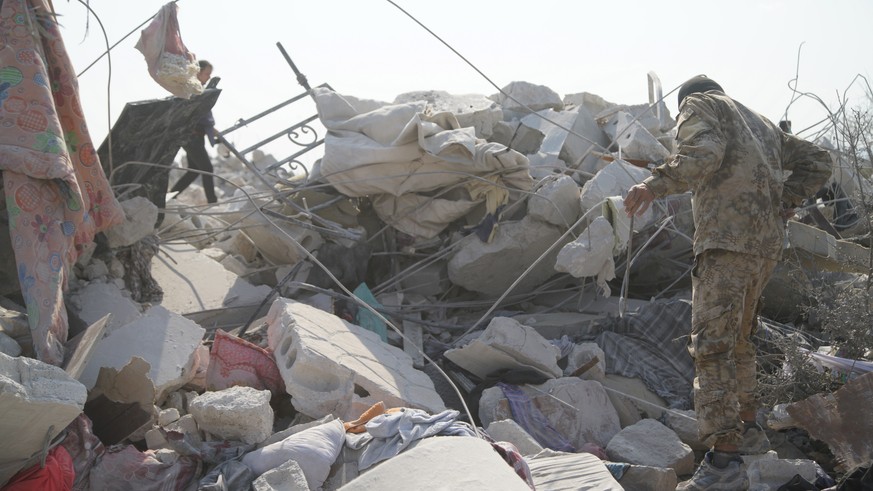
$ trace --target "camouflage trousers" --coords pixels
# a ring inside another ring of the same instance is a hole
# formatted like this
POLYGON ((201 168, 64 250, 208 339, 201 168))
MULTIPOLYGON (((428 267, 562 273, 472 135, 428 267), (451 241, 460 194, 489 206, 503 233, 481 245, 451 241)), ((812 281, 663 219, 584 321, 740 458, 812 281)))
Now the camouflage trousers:
POLYGON ((692 304, 692 328, 688 349, 695 362, 694 405, 698 420, 700 440, 708 445, 723 444, 740 444, 742 440, 742 423, 739 412, 758 409, 754 394, 756 386, 756 352, 750 338, 756 329, 759 298, 776 265, 777 261, 756 256, 724 250, 714 249, 705 251, 697 256, 692 274, 693 295, 692 304))

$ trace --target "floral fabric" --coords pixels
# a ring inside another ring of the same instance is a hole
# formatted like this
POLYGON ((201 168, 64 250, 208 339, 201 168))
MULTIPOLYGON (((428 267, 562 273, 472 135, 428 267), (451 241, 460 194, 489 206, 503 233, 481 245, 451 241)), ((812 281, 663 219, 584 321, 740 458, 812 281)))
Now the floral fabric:
POLYGON ((123 220, 123 212, 115 199, 101 166, 88 132, 79 100, 77 80, 66 52, 49 0, 5 0, 0 8, 0 154, 0 163, 12 242, 22 295, 26 304, 37 359, 56 365, 62 364, 68 325, 62 296, 70 269, 83 249, 90 246, 95 234, 123 220))

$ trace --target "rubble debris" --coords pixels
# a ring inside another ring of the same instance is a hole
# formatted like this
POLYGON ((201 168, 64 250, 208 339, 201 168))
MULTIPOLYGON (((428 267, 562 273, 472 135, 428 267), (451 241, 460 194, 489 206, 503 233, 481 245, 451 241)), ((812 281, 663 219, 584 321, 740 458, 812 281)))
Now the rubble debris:
POLYGON ((677 475, 690 475, 694 469, 694 455, 692 449, 680 441, 677 435, 673 431, 654 419, 644 419, 623 429, 612 438, 606 447, 607 453, 612 460, 616 461, 648 466, 673 469, 677 475))
POLYGON ((581 214, 580 189, 573 179, 568 176, 562 176, 543 180, 533 196, 529 197, 528 208, 528 215, 556 226, 568 228, 573 225, 581 214))
POLYGON ((534 370, 549 378, 561 377, 561 369, 556 365, 561 352, 532 328, 522 325, 514 319, 496 316, 481 335, 465 346, 445 351, 444 356, 459 366, 484 379, 502 370, 517 369, 527 369, 534 370))
POLYGON ((850 380, 833 394, 824 395, 818 394, 807 399, 787 406, 788 414, 813 437, 826 442, 842 464, 848 468, 868 464, 873 458, 873 441, 870 437, 873 433, 870 418, 866 416, 870 401, 873 396, 873 373, 867 373, 850 380))
POLYGON ((401 350, 382 342, 377 335, 310 306, 279 298, 274 302, 267 317, 269 346, 273 352, 295 409, 313 418, 333 414, 344 419, 356 416, 380 400, 390 407, 412 407, 438 413, 445 409, 430 380, 425 374, 413 368, 411 358, 401 350))
POLYGON ((621 151, 624 158, 654 162, 660 161, 668 157, 670 153, 646 128, 629 113, 619 110, 607 115, 600 114, 596 116, 597 121, 621 151))
MULTIPOLYGON (((521 221, 502 223, 496 230, 493 240, 489 243, 484 243, 475 235, 470 235, 462 239, 457 252, 453 255, 448 264, 448 272, 451 282, 466 289, 494 296, 502 294, 513 284, 520 274, 561 238, 563 232, 560 228, 525 216, 521 221)), ((516 287, 518 291, 528 291, 537 286, 555 274, 553 267, 559 249, 556 247, 540 261, 516 287)))
POLYGON ((308 486, 305 474, 300 465, 294 460, 289 460, 279 466, 264 473, 252 482, 252 491, 309 491, 310 487, 308 486))
POLYGON ((500 105, 482 95, 477 94, 455 95, 442 91, 432 90, 409 92, 398 95, 392 104, 410 103, 425 100, 434 112, 451 112, 456 118, 460 127, 470 127, 474 128, 476 136, 483 139, 487 139, 493 135, 494 126, 502 120, 502 110, 500 105))
POLYGON ((110 330, 129 324, 134 321, 142 315, 141 306, 114 282, 107 282, 95 281, 69 292, 66 302, 69 313, 71 329, 77 332, 100 321, 106 314, 112 314, 107 327, 110 330))
POLYGON ((125 218, 123 222, 105 231, 109 247, 113 249, 130 246, 153 233, 158 216, 158 207, 146 198, 141 196, 136 196, 130 199, 120 202, 121 207, 124 212, 125 218))
POLYGON ((48 442, 54 440, 68 424, 80 414, 85 404, 87 394, 84 386, 59 368, 30 358, 14 357, 0 353, 0 413, 4 416, 0 422, 0 434, 4 435, 4 443, 0 447, 0 487, 19 470, 39 462, 48 442))
POLYGON ((249 387, 260 390, 267 389, 273 394, 279 394, 284 392, 284 384, 272 353, 260 347, 220 330, 216 330, 209 354, 209 361, 206 376, 206 389, 213 391, 222 390, 238 385, 249 387))
POLYGON ((555 264, 555 270, 559 272, 566 272, 577 278, 590 277, 596 277, 597 284, 607 297, 610 293, 607 282, 615 278, 615 266, 613 258, 613 251, 615 247, 614 231, 608 220, 602 217, 597 217, 574 241, 567 244, 559 251, 555 264))
POLYGON ((192 482, 201 469, 201 462, 195 458, 186 456, 179 456, 172 453, 161 453, 150 450, 141 452, 132 445, 121 445, 107 448, 106 452, 91 471, 90 480, 91 489, 135 489, 145 491, 160 491, 164 489, 185 489, 188 484, 192 482))
POLYGON ((16 357, 20 355, 22 351, 21 347, 13 338, 1 331, 0 332, 0 353, 8 355, 12 357, 16 357))
POLYGON ((534 111, 534 112, 546 109, 560 110, 563 109, 563 103, 559 95, 547 86, 534 84, 523 81, 514 81, 502 88, 500 93, 488 97, 498 103, 505 111, 511 111, 524 114, 534 111))
POLYGON ((103 337, 106 329, 111 322, 112 314, 106 314, 105 316, 94 323, 77 336, 68 342, 66 347, 67 355, 63 368, 72 378, 79 379, 89 361, 97 342, 103 337))
POLYGON ((675 491, 678 481, 676 473, 673 469, 636 465, 630 465, 619 480, 619 482, 626 490, 655 491, 675 491))
POLYGON ((350 491, 361 490, 370 490, 378 488, 391 489, 435 489, 439 488, 462 489, 492 489, 530 491, 528 486, 486 441, 476 438, 447 436, 426 438, 412 448, 364 473, 341 489, 350 491), (420 462, 428 462, 423 467, 420 462))
POLYGON ((144 359, 135 356, 119 370, 109 367, 101 367, 93 387, 90 391, 84 410, 89 419, 94 422, 93 431, 96 436, 107 445, 114 445, 123 441, 139 430, 152 424, 157 416, 154 408, 155 394, 155 387, 148 377, 150 366, 144 359))
POLYGON ((765 486, 769 489, 776 489, 792 480, 793 476, 799 476, 809 482, 816 482, 816 465, 814 461, 805 459, 780 459, 775 456, 775 452, 769 452, 761 458, 746 462, 750 483, 750 489, 761 489, 765 486))
POLYGON ((94 388, 99 370, 104 367, 122 368, 134 357, 142 358, 151 366, 148 375, 157 390, 156 400, 161 401, 171 391, 181 387, 193 377, 194 352, 202 340, 205 330, 187 319, 160 306, 153 306, 142 315, 127 325, 111 330, 99 341, 80 379, 87 388, 94 388))
MULTIPOLYGON (((601 447, 606 447, 607 443, 621 430, 618 416, 601 384, 595 381, 581 380, 577 378, 552 379, 541 385, 528 385, 521 388, 557 432, 566 437, 576 449, 582 448, 588 443, 593 443, 601 447)), ((514 418, 517 422, 524 421, 525 415, 513 414, 509 402, 500 389, 494 387, 484 390, 480 402, 479 416, 483 426, 495 421, 514 418)), ((549 446, 543 442, 538 440, 545 447, 549 446)), ((536 437, 535 432, 529 432, 536 437)))
POLYGON ((271 393, 267 390, 258 390, 250 387, 236 386, 221 390, 205 392, 192 400, 189 406, 189 411, 197 423, 199 428, 227 440, 237 440, 251 444, 261 443, 273 433, 274 414, 270 404, 271 393))

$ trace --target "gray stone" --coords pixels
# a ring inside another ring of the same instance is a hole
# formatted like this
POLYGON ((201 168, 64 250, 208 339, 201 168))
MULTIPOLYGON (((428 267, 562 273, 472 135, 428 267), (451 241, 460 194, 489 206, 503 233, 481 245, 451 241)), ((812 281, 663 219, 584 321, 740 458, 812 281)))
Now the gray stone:
POLYGON ((274 415, 270 403, 271 394, 269 390, 259 390, 249 387, 235 386, 218 391, 208 391, 197 397, 191 402, 189 409, 199 428, 227 440, 234 440, 254 444, 264 441, 272 434, 274 415))
POLYGON ((158 416, 158 424, 161 426, 166 426, 180 419, 180 413, 178 409, 174 408, 169 408, 161 411, 158 416))
POLYGON ((632 465, 626 469, 619 482, 624 489, 638 491, 674 491, 678 484, 678 480, 676 472, 672 469, 637 465, 632 465))
POLYGON ((569 242, 568 238, 560 240, 563 230, 540 221, 527 217, 519 221, 500 224, 491 243, 483 243, 475 233, 462 239, 458 251, 449 261, 448 270, 450 280, 457 285, 473 291, 496 296, 505 292, 508 287, 552 245, 559 242, 530 272, 516 287, 515 292, 527 291, 537 286, 555 274, 553 266, 559 250, 564 243, 569 242))
POLYGON ((564 453, 546 449, 531 458, 527 459, 536 489, 540 491, 574 491, 581 490, 614 491, 633 488, 624 488, 616 481, 602 461, 592 454, 584 452, 576 453, 564 453))
POLYGON ((257 478, 252 484, 252 491, 310 491, 306 478, 299 464, 293 460, 289 460, 283 464, 266 472, 257 478))
POLYGON ((6 334, 2 331, 0 331, 0 353, 3 353, 12 357, 16 357, 20 355, 22 351, 21 346, 13 338, 6 334))
POLYGON ((677 475, 691 474, 694 469, 694 455, 692 449, 681 441, 675 432, 653 419, 644 419, 639 422, 623 429, 610 440, 606 448, 607 455, 615 461, 647 466, 673 469, 677 475))
POLYGON ((505 419, 507 420, 495 421, 488 425, 487 430, 488 434, 496 441, 506 441, 512 443, 519 451, 523 455, 534 455, 543 450, 542 446, 528 433, 517 423, 511 419, 505 419))
POLYGON ((595 313, 559 312, 548 312, 544 313, 520 314, 513 318, 525 325, 534 328, 539 334, 547 339, 559 339, 565 335, 573 337, 588 334, 595 334, 593 324, 597 321, 605 318, 606 314, 595 313))
POLYGON ((445 352, 444 356, 459 366, 482 378, 487 378, 502 369, 532 369, 548 377, 555 378, 561 376, 561 369, 556 365, 561 351, 540 335, 532 328, 522 325, 513 319, 504 317, 494 317, 481 336, 461 348, 452 349, 445 352))
POLYGON ((46 442, 54 438, 83 411, 87 395, 85 387, 61 369, 34 359, 22 357, 12 357, 0 352, 0 416, 0 434, 3 442, 0 446, 0 486, 7 482, 16 472, 28 465, 38 464, 38 460, 27 462, 32 456, 37 454, 43 449, 46 442))
MULTIPOLYGON (((613 196, 620 196, 634 185, 642 182, 651 175, 651 171, 617 160, 612 162, 599 171, 593 178, 585 182, 581 191, 580 197, 582 209, 586 211, 601 205, 604 199, 613 196)), ((647 210, 647 214, 652 213, 647 210)))
MULTIPOLYGON (((590 442, 603 447, 621 430, 618 416, 600 382, 572 378, 562 378, 548 381, 540 386, 528 385, 522 386, 523 391, 557 431, 566 437, 574 447, 581 448, 590 442)), ((513 418, 508 403, 499 386, 484 390, 480 403, 479 416, 482 424, 487 426, 490 422, 513 418)))
POLYGON ((574 224, 581 213, 580 188, 571 177, 565 175, 545 180, 535 194, 529 198, 528 207, 528 215, 556 226, 566 228, 574 224))
POLYGON ((111 319, 107 327, 109 331, 133 322, 142 315, 140 305, 129 297, 127 293, 113 283, 93 282, 85 286, 69 293, 66 302, 70 320, 71 328, 82 329, 99 321, 107 314, 111 314, 111 319))
POLYGON ((670 153, 658 140, 629 113, 625 111, 618 111, 606 116, 598 115, 597 120, 605 132, 614 142, 615 152, 621 147, 623 159, 637 159, 651 162, 655 162, 667 158, 670 153))
POLYGON ((85 267, 84 272, 84 276, 89 280, 93 280, 107 276, 109 274, 109 270, 105 262, 99 259, 93 258, 92 259, 89 264, 85 267))
POLYGON ((578 376, 584 379, 601 381, 605 379, 606 363, 606 357, 604 351, 595 343, 589 342, 587 343, 580 343, 575 345, 567 358, 567 366, 564 370, 565 376, 571 376, 576 370, 597 358, 596 364, 578 376))
POLYGON ((563 102, 566 105, 575 105, 584 107, 591 115, 596 115, 600 114, 606 110, 617 106, 616 104, 608 101, 597 95, 586 92, 582 92, 580 93, 564 95, 563 102))
POLYGON ((410 274, 401 278, 400 283, 403 291, 408 294, 413 293, 426 296, 433 296, 438 295, 445 291, 450 285, 445 261, 436 261, 416 270, 410 274))
POLYGON ((682 442, 690 446, 693 450, 704 451, 708 450, 709 446, 701 442, 699 438, 698 425, 695 410, 678 410, 674 409, 669 411, 664 411, 663 415, 661 419, 664 424, 676 432, 682 442))
POLYGON ((132 245, 153 232, 158 215, 158 207, 145 197, 135 197, 120 203, 125 215, 125 219, 122 223, 104 231, 109 243, 110 248, 118 248, 132 245))
POLYGON ((810 482, 816 482, 816 462, 808 459, 774 459, 766 458, 747 463, 747 471, 750 481, 750 489, 765 489, 764 486, 771 490, 775 490, 789 481, 796 475, 800 475, 804 479, 810 482))
POLYGON ((641 379, 626 377, 614 374, 607 374, 602 383, 620 416, 622 427, 630 426, 645 418, 660 419, 664 413, 667 406, 666 402, 659 396, 650 390, 641 379))
POLYGON ((413 368, 411 358, 401 350, 382 342, 377 334, 310 306, 280 298, 274 302, 267 317, 269 345, 296 410, 313 418, 333 414, 345 420, 354 419, 380 400, 388 407, 413 407, 433 413, 443 411, 445 407, 426 374, 413 368))
POLYGON ((575 134, 569 134, 559 155, 570 167, 593 174, 608 163, 601 159, 592 152, 605 152, 609 144, 608 137, 594 119, 591 113, 582 105, 573 110, 578 114, 571 128, 575 134))
POLYGON ((554 91, 548 87, 542 85, 538 85, 522 81, 515 81, 502 88, 502 93, 497 93, 488 98, 494 100, 506 110, 526 113, 531 110, 536 112, 545 109, 561 110, 563 106, 560 96, 554 91), (507 94, 512 97, 510 98, 503 94, 507 94))
POLYGON ((529 487, 493 449, 490 444, 481 439, 468 437, 433 437, 424 439, 411 448, 369 470, 348 484, 342 487, 342 491, 371 491, 375 489, 396 490, 456 489, 475 490, 498 489, 508 491, 530 491, 529 487))

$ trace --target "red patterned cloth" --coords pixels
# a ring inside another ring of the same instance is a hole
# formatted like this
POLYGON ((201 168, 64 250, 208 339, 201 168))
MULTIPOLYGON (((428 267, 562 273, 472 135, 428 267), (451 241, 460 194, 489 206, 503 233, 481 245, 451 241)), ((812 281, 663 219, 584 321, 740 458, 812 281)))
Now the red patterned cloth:
POLYGON ((9 482, 3 487, 3 491, 72 491, 75 475, 72 459, 63 446, 57 446, 48 452, 44 467, 38 464, 21 471, 11 478, 9 482))
POLYGON ((11 239, 15 256, 22 295, 25 301, 37 359, 56 365, 62 364, 68 327, 63 295, 69 273, 81 250, 91 244, 95 234, 123 220, 124 215, 110 188, 91 141, 79 101, 77 80, 48 0, 5 0, 0 8, 0 154, 0 166, 9 218, 11 239))
POLYGON ((269 351, 223 331, 217 329, 210 353, 209 364, 206 375, 206 385, 208 390, 219 390, 239 385, 250 387, 261 390, 268 389, 274 394, 283 392, 285 386, 273 356, 269 351))

